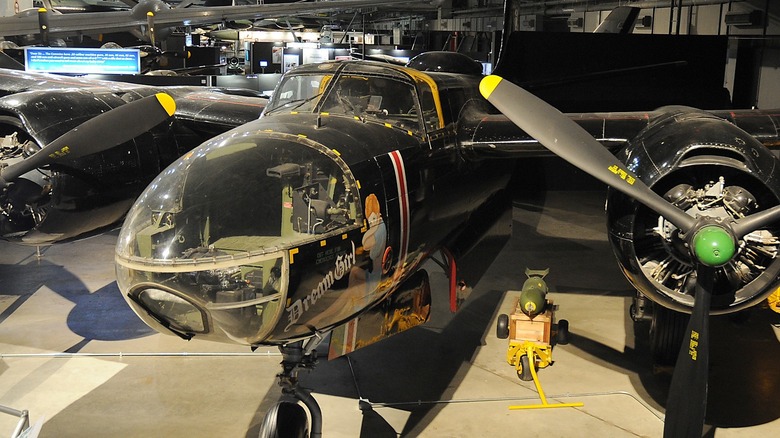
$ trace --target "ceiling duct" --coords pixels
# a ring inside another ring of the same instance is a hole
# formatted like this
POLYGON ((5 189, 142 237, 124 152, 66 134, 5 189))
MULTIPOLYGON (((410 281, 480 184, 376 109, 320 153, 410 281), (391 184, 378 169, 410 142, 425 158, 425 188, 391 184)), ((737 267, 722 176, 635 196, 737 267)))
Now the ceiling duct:
MULTIPOLYGON (((552 0, 528 2, 523 0, 510 0, 521 15, 534 15, 541 14, 546 15, 569 14, 573 12, 587 12, 612 10, 617 7, 624 6, 630 6, 644 9, 659 8, 670 8, 670 0, 638 0, 630 2, 623 0, 590 1, 576 0, 552 0)), ((683 6, 681 7, 712 5, 734 3, 739 3, 741 0, 677 0, 673 3, 675 7, 683 6)))

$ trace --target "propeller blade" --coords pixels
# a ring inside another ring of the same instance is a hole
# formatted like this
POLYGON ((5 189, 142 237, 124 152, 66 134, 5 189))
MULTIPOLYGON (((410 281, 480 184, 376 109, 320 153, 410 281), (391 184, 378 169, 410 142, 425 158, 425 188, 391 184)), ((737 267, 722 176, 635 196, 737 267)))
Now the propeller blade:
POLYGON ((156 47, 156 37, 155 39, 156 34, 154 26, 154 13, 150 11, 146 13, 147 17, 147 22, 148 32, 151 44, 151 45, 156 47))
POLYGON ((702 434, 706 407, 708 376, 709 346, 709 315, 711 296, 716 268, 700 264, 697 267, 697 282, 695 290, 694 304, 691 316, 675 366, 667 402, 664 430, 664 438, 700 438, 702 434))
POLYGON ((90 119, 59 137, 28 158, 4 168, 0 174, 0 187, 33 169, 54 163, 62 159, 70 159, 101 152, 126 142, 147 131, 172 116, 175 110, 175 103, 172 97, 164 93, 159 93, 120 106, 90 119))
POLYGON ((619 160, 582 128, 562 113, 537 97, 514 84, 494 75, 484 77, 480 84, 480 91, 485 98, 518 126, 550 150, 568 162, 615 189, 637 200, 662 215, 684 232, 690 231, 696 220, 665 200, 653 191, 625 167, 619 160))
POLYGON ((41 38, 41 42, 44 47, 49 47, 49 17, 47 9, 42 7, 38 9, 39 33, 41 38))
POLYGON ((732 227, 733 230, 736 236, 741 237, 769 224, 780 220, 780 205, 774 207, 736 220, 732 227))

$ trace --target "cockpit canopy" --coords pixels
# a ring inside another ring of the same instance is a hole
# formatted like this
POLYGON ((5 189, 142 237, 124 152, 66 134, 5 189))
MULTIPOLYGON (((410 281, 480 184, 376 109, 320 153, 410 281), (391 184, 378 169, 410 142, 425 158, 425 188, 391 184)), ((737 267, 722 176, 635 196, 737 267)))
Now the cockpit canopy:
POLYGON ((298 68, 288 73, 282 78, 266 108, 264 115, 270 115, 279 111, 314 112, 376 120, 419 133, 438 129, 440 121, 432 89, 433 83, 430 79, 418 73, 413 77, 398 70, 384 66, 368 67, 364 64, 342 63, 324 63, 314 67, 298 68))

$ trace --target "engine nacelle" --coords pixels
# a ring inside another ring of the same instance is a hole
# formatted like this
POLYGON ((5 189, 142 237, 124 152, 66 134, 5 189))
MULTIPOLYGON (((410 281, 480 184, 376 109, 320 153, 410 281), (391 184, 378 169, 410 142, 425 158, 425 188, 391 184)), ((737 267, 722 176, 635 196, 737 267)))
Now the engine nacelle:
MULTIPOLYGON (((780 204, 779 160, 753 137, 723 119, 690 108, 672 107, 652 122, 617 156, 640 178, 657 193, 693 216, 702 215, 721 218, 738 218, 780 204)), ((623 273, 638 291, 666 308, 690 314, 693 303, 693 290, 696 274, 687 248, 676 227, 658 214, 615 190, 610 190, 607 204, 608 232, 610 241, 623 273)), ((738 246, 738 255, 734 261, 718 269, 713 292, 711 314, 731 313, 755 305, 771 293, 778 281, 780 262, 776 256, 779 248, 780 222, 742 237, 738 246)))
MULTIPOLYGON (((14 181, 0 193, 0 239, 33 245, 48 244, 80 235, 114 223, 126 213, 135 198, 159 171, 162 152, 156 134, 144 133, 132 141, 108 150, 31 171, 14 181)), ((25 159, 61 135, 93 117, 125 103, 121 97, 109 93, 95 94, 85 91, 32 91, 14 94, 0 99, 0 167, 25 159)), ((125 93, 126 99, 141 98, 138 94, 125 93)))

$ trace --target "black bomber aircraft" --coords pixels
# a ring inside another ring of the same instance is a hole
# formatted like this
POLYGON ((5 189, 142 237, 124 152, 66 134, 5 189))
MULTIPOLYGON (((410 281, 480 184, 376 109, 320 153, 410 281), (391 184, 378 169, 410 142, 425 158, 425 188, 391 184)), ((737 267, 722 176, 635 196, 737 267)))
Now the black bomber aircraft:
MULTIPOLYGON (((340 356, 426 321, 431 304, 427 273, 419 268, 426 259, 442 252, 450 272, 452 307, 456 307, 461 263, 487 233, 504 219, 510 203, 505 191, 514 159, 546 153, 542 145, 614 187, 608 202, 609 236, 622 269, 642 297, 657 303, 658 315, 695 313, 676 368, 666 422, 667 436, 700 436, 706 392, 707 314, 734 312, 761 303, 777 286, 780 263, 777 259, 780 192, 777 159, 765 145, 777 145, 778 111, 724 111, 712 113, 685 107, 669 107, 650 112, 563 115, 539 99, 495 75, 483 80, 478 65, 455 54, 435 52, 418 56, 406 67, 363 61, 340 61, 299 67, 283 76, 261 118, 210 139, 175 162, 150 185, 129 212, 115 250, 119 286, 138 315, 153 328, 188 339, 192 337, 250 345, 278 345, 284 357, 279 377, 285 396, 267 415, 262 429, 270 436, 305 432, 307 414, 297 401, 307 405, 312 437, 321 433, 321 414, 314 398, 297 384, 297 371, 315 366, 314 349, 330 334, 330 357, 340 356), (481 79, 483 92, 506 116, 491 108, 479 93, 481 79)), ((657 336, 668 336, 675 329, 669 318, 657 320, 657 336)))
POLYGON ((661 347, 672 357, 681 348, 667 405, 666 436, 700 436, 704 417, 708 348, 707 315, 733 313, 759 304, 776 289, 779 277, 780 188, 778 158, 767 148, 779 145, 780 110, 704 111, 675 105, 648 112, 581 113, 564 115, 500 76, 481 77, 481 65, 454 53, 433 52, 421 55, 406 67, 365 61, 341 61, 302 66, 285 74, 260 118, 255 121, 258 101, 229 99, 221 92, 169 89, 177 108, 156 89, 123 85, 109 86, 76 79, 44 80, 42 76, 1 71, 0 121, 15 133, 6 135, 3 151, 15 151, 0 174, 2 218, 6 237, 39 235, 59 223, 61 234, 79 235, 78 223, 46 206, 52 203, 67 213, 113 198, 97 189, 115 173, 144 170, 146 176, 176 151, 183 154, 153 180, 128 213, 116 246, 117 282, 130 305, 147 324, 164 333, 256 346, 278 345, 284 357, 279 377, 284 396, 263 421, 264 436, 320 436, 323 419, 314 397, 298 385, 298 371, 316 366, 315 348, 330 334, 330 358, 342 355, 427 321, 432 302, 423 262, 442 252, 450 273, 451 308, 457 308, 459 280, 469 282, 467 260, 478 252, 481 238, 506 224, 511 203, 506 189, 516 161, 556 153, 611 186, 607 208, 609 237, 622 271, 638 291, 632 313, 653 310, 656 338, 679 338, 661 347), (116 127, 116 138, 95 142, 104 126, 116 127), (675 329, 688 312, 694 313, 687 331, 675 329), (51 124, 79 107, 82 115, 51 124), (192 150, 189 143, 205 136, 214 137, 192 150), (32 217, 22 227, 21 211, 32 217), (202 107, 213 98, 216 108, 202 107), (235 115, 222 120, 223 110, 235 115))

